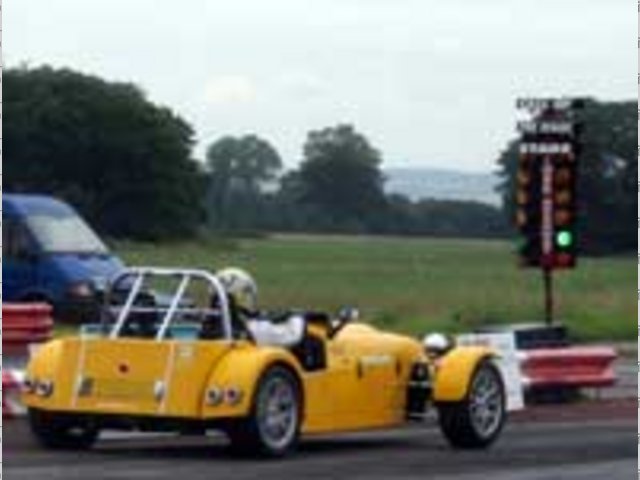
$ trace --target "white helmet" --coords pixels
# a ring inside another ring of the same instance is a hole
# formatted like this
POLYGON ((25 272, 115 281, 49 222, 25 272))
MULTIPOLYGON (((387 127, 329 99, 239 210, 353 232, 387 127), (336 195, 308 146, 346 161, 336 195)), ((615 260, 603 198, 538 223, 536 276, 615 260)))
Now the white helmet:
POLYGON ((233 297, 236 306, 251 312, 257 311, 257 298, 258 292, 256 283, 251 275, 242 269, 232 267, 219 270, 216 275, 223 287, 229 296, 233 297))

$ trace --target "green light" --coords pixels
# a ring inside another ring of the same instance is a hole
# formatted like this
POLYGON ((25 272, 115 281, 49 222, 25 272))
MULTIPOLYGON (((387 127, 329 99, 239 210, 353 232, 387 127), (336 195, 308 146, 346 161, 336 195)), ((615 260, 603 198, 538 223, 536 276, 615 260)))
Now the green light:
POLYGON ((573 241, 573 236, 571 232, 564 230, 557 232, 556 237, 556 242, 559 247, 568 247, 572 245, 573 241))

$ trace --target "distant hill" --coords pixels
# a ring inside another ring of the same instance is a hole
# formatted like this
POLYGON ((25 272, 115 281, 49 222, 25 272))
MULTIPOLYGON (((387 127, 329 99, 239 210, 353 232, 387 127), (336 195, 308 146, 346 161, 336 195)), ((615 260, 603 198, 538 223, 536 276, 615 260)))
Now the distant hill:
POLYGON ((495 187, 499 182, 499 178, 494 173, 473 173, 449 169, 410 167, 397 167, 383 170, 387 180, 385 186, 386 192, 404 194, 413 200, 428 198, 452 200, 463 200, 476 201, 496 205, 500 205, 500 197, 495 191, 495 187))

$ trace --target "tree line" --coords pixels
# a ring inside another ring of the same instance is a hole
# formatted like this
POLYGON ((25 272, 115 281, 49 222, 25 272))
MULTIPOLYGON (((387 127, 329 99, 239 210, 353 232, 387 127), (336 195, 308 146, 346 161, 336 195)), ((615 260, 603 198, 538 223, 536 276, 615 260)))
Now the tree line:
POLYGON ((234 232, 243 231, 321 232, 490 237, 503 236, 509 231, 500 210, 492 206, 474 202, 425 199, 414 201, 400 194, 387 194, 384 189, 384 175, 381 169, 382 159, 380 152, 370 145, 369 141, 351 125, 337 125, 309 133, 303 147, 303 160, 297 169, 283 171, 282 161, 275 150, 268 142, 253 135, 238 137, 224 137, 209 146, 206 157, 210 181, 206 205, 208 226, 213 230, 234 232))
MULTIPOLYGON (((472 237, 504 237, 513 233, 510 223, 512 186, 517 158, 513 142, 497 160, 502 178, 503 209, 469 201, 417 200, 384 191, 383 154, 351 125, 340 124, 308 132, 302 147, 301 161, 295 169, 286 170, 281 156, 268 141, 256 135, 224 136, 211 142, 202 161, 193 157, 194 130, 186 121, 167 108, 153 104, 136 85, 105 80, 66 69, 20 67, 4 72, 5 102, 5 190, 50 193, 72 202, 100 232, 113 237, 149 240, 189 238, 204 230, 231 233, 282 231, 359 233, 472 237)), ((584 230, 590 246, 615 240, 613 250, 627 249, 628 229, 620 224, 604 238, 600 231, 613 218, 622 218, 636 201, 635 188, 629 193, 629 181, 635 182, 637 168, 635 127, 627 129, 635 117, 636 103, 611 104, 592 101, 585 111, 587 129, 583 172, 584 230)))

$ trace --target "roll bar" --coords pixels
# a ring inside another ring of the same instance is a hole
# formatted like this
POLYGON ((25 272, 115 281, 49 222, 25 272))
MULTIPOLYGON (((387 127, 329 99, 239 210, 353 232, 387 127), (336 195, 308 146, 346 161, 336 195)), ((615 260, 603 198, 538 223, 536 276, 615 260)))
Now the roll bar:
MULTIPOLYGON (((114 292, 125 279, 134 279, 128 291, 126 300, 119 310, 117 319, 108 334, 109 338, 118 338, 123 327, 131 311, 165 312, 162 321, 155 338, 159 340, 163 339, 176 313, 194 312, 193 308, 186 308, 179 306, 192 279, 201 280, 208 284, 211 292, 215 293, 220 303, 220 309, 224 336, 225 340, 232 341, 233 337, 230 306, 226 292, 220 280, 213 274, 205 270, 199 269, 167 268, 161 267, 127 267, 112 277, 107 286, 104 300, 106 309, 111 308, 110 302, 114 292), (156 307, 145 307, 141 309, 135 306, 135 301, 142 288, 145 280, 154 277, 161 277, 179 279, 178 287, 174 293, 168 308, 156 307)), ((199 310, 194 311, 208 311, 205 309, 199 310)))

